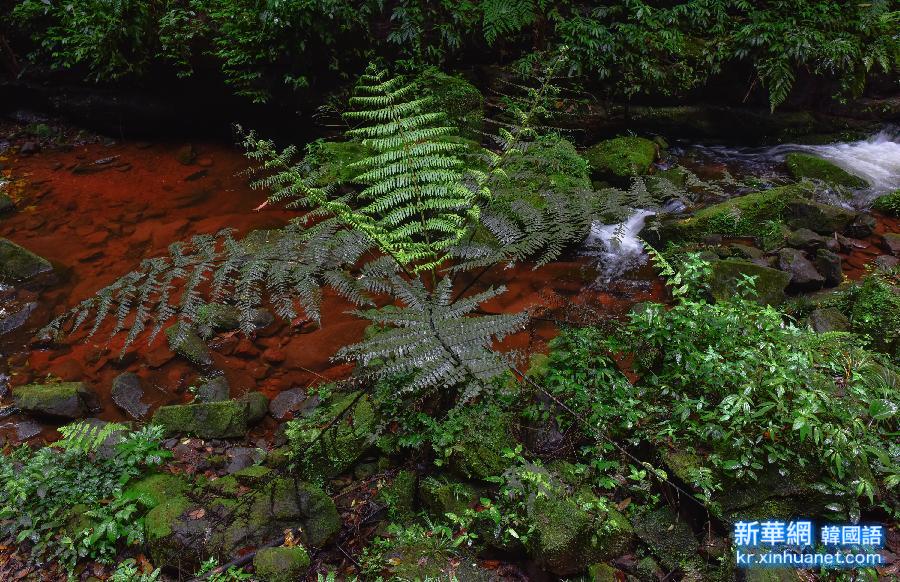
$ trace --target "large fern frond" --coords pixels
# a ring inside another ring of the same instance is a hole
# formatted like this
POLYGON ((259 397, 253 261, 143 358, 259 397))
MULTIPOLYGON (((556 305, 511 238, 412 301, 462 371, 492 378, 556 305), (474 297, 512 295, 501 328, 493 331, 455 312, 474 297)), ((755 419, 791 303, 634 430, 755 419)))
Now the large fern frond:
POLYGON ((118 432, 128 430, 128 427, 122 424, 110 422, 103 424, 91 423, 82 420, 63 426, 58 429, 63 438, 53 444, 66 450, 75 450, 85 453, 93 452, 100 448, 109 437, 118 432))

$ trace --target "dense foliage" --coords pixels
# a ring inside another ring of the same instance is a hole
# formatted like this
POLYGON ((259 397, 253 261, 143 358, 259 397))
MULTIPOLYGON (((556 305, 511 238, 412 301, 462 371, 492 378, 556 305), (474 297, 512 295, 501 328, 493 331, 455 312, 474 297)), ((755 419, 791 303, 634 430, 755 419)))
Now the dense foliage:
POLYGON ((753 73, 748 89, 762 85, 773 107, 785 101, 797 78, 811 74, 825 79, 843 95, 859 95, 872 73, 897 71, 900 48, 895 32, 899 13, 889 0, 862 3, 813 0, 682 0, 678 2, 631 0, 610 3, 532 0, 491 0, 483 2, 424 2, 409 0, 386 4, 375 0, 361 2, 280 0, 276 1, 162 0, 136 4, 119 0, 94 0, 72 3, 55 0, 20 0, 13 11, 13 29, 6 34, 30 38, 31 58, 56 68, 75 67, 96 81, 140 76, 162 68, 182 76, 204 72, 211 62, 237 93, 261 101, 280 85, 301 88, 324 76, 339 77, 357 69, 365 57, 375 54, 418 66, 459 60, 486 49, 509 60, 540 60, 542 51, 567 46, 570 55, 569 72, 617 96, 680 94, 703 85, 727 67, 746 65, 753 73), (331 54, 330 59, 311 58, 324 50, 331 54))
POLYGON ((57 560, 71 570, 80 559, 87 557, 108 563, 115 558, 121 543, 134 544, 143 540, 142 500, 125 494, 126 485, 144 472, 160 464, 171 453, 160 449, 162 430, 151 425, 132 432, 120 425, 108 424, 100 428, 83 421, 60 429, 65 438, 54 446, 35 449, 23 444, 9 455, 0 455, 0 531, 19 542, 28 542, 35 560, 57 560))

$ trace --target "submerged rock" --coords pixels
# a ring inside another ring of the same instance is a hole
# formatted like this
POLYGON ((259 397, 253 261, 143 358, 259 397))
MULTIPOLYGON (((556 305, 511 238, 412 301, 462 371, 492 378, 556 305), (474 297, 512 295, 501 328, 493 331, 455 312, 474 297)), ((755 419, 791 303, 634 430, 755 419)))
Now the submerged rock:
POLYGON ((0 238, 0 281, 5 281, 13 283, 28 280, 38 275, 52 271, 53 267, 47 260, 16 244, 4 238, 0 238))
POLYGON ((785 161, 792 176, 797 179, 810 178, 823 181, 827 184, 859 189, 869 187, 868 182, 846 171, 834 164, 819 157, 803 153, 791 153, 786 156, 785 161))
POLYGON ((195 395, 195 403, 201 403, 218 402, 230 399, 230 388, 227 379, 222 375, 211 379, 199 387, 195 395))
POLYGON ((111 396, 114 403, 133 418, 139 420, 143 418, 149 410, 150 406, 141 401, 144 391, 140 378, 135 374, 130 372, 126 372, 116 377, 113 381, 111 391, 111 396))
MULTIPOLYGON (((11 211, 15 208, 15 204, 9 196, 0 192, 0 215, 7 212, 11 211)), ((0 185, 2 185, 2 180, 0 180, 0 185)))
POLYGON ((764 266, 735 259, 711 261, 712 273, 710 281, 710 292, 716 300, 723 300, 735 296, 738 290, 737 282, 745 275, 755 277, 755 287, 757 294, 757 300, 762 304, 777 305, 783 302, 785 298, 785 291, 791 279, 790 275, 784 272, 764 266))
POLYGON ((657 145, 652 141, 644 138, 630 137, 619 137, 597 143, 586 150, 583 155, 588 161, 594 175, 599 178, 609 177, 623 179, 646 174, 649 170, 657 154, 657 145))
POLYGON ((32 413, 64 418, 74 419, 86 416, 91 410, 99 408, 99 401, 95 393, 88 388, 83 382, 65 382, 54 384, 33 384, 13 388, 13 396, 15 404, 20 410, 32 413))
POLYGON ((179 322, 166 329, 165 331, 170 349, 177 354, 189 360, 197 365, 205 367, 212 365, 213 361, 209 350, 206 344, 196 331, 192 328, 188 327, 186 323, 179 322))
POLYGON ((8 308, 0 307, 0 335, 6 334, 11 332, 25 324, 31 314, 37 307, 37 303, 33 302, 17 305, 14 303, 8 308))

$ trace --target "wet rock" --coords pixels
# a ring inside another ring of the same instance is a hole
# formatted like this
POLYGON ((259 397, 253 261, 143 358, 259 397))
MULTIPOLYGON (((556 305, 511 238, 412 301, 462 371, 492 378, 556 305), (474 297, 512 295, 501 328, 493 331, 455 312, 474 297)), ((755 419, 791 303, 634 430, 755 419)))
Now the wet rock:
POLYGON ((14 303, 8 308, 4 307, 0 307, 0 335, 12 332, 23 325, 37 306, 37 302, 30 302, 23 305, 18 305, 14 303))
POLYGON ((15 205, 12 200, 9 196, 0 192, 0 215, 11 211, 15 209, 15 205))
POLYGON ((806 228, 800 228, 789 235, 785 242, 791 247, 808 250, 813 250, 825 248, 829 239, 814 232, 806 228))
POLYGON ((873 234, 877 226, 877 221, 871 214, 860 213, 846 229, 845 234, 854 238, 865 238, 873 234))
POLYGON ((20 441, 25 441, 40 434, 42 430, 41 425, 32 420, 24 420, 15 423, 16 438, 20 441))
POLYGON ((633 519, 634 531, 638 538, 650 548, 654 555, 668 571, 680 568, 684 569, 686 564, 698 561, 699 542, 688 524, 683 521, 667 506, 656 510, 640 512, 635 515, 633 519))
POLYGON ((269 405, 269 412, 276 420, 284 420, 303 409, 307 396, 305 390, 298 388, 282 391, 272 399, 269 405))
POLYGON ((227 379, 223 376, 218 376, 199 386, 194 401, 198 403, 211 402, 218 402, 230 399, 230 388, 227 379))
POLYGON ((888 255, 880 255, 872 262, 876 267, 884 271, 888 271, 896 267, 900 264, 900 260, 896 257, 888 255))
POLYGON ((15 282, 25 281, 43 273, 52 271, 52 266, 47 260, 16 244, 4 238, 0 238, 0 281, 15 282))
MULTIPOLYGON (((333 418, 356 402, 345 415, 345 421, 336 424, 329 436, 329 445, 324 453, 309 459, 308 468, 311 477, 320 477, 333 478, 350 468, 356 460, 360 458, 369 447, 369 439, 376 423, 373 409, 368 396, 359 397, 358 391, 353 393, 336 395, 325 404, 325 418, 333 418)), ((302 447, 312 443, 318 436, 318 430, 308 430, 298 435, 293 445, 302 447)))
POLYGON ((166 435, 185 434, 205 438, 235 438, 243 436, 249 428, 249 419, 247 402, 232 400, 221 402, 213 402, 182 405, 173 405, 160 407, 153 416, 153 423, 163 425, 166 435))
POLYGON ((833 331, 851 331, 851 325, 849 319, 840 312, 837 308, 830 307, 816 309, 809 314, 807 321, 810 327, 817 333, 825 333, 833 331))
POLYGON ((787 225, 793 229, 805 228, 824 235, 829 235, 834 232, 843 233, 847 228, 857 218, 857 213, 841 208, 824 204, 809 200, 798 200, 789 201, 785 212, 787 225))
POLYGON ((900 256, 900 233, 887 233, 882 236, 883 240, 884 247, 891 252, 894 256, 900 256))
POLYGON ((181 356, 200 366, 205 367, 212 365, 213 361, 209 349, 203 340, 195 330, 183 322, 179 322, 166 329, 166 334, 169 346, 172 351, 181 356))
POLYGON ((27 141, 22 144, 19 149, 19 153, 22 155, 32 155, 41 152, 41 147, 39 143, 34 141, 27 141))
POLYGON ((239 329, 240 325, 240 312, 237 307, 230 305, 218 303, 209 303, 198 309, 197 325, 204 337, 208 337, 217 332, 225 332, 239 329))
POLYGON ((228 459, 228 464, 225 470, 230 474, 236 473, 251 466, 255 465, 260 462, 265 458, 265 452, 259 449, 248 447, 234 447, 229 450, 227 454, 228 459))
POLYGON ((341 524, 340 517, 332 500, 319 488, 311 484, 280 478, 269 479, 269 470, 262 467, 250 467, 234 474, 212 482, 190 498, 183 496, 172 497, 152 509, 144 519, 145 537, 154 563, 176 567, 195 564, 209 555, 235 555, 239 549, 250 546, 261 546, 290 529, 298 530, 305 545, 322 546, 337 533, 341 524), (234 504, 234 497, 240 486, 250 487, 250 491, 241 496, 242 503, 234 504), (201 506, 190 499, 204 499, 201 506))
POLYGON ((814 265, 806 258, 802 252, 796 249, 789 248, 785 248, 780 250, 778 254, 779 268, 784 271, 790 274, 790 286, 796 290, 805 291, 809 291, 819 289, 824 285, 825 279, 816 269, 814 265))
POLYGON ((801 153, 791 153, 786 156, 785 161, 792 176, 796 179, 810 178, 822 181, 830 185, 841 186, 857 189, 870 186, 866 181, 846 171, 834 164, 817 156, 801 153))
POLYGON ((852 238, 846 237, 838 233, 835 237, 839 245, 840 250, 844 252, 852 252, 855 250, 869 248, 869 243, 852 238))
POLYGON ((762 304, 777 305, 783 302, 785 298, 785 290, 790 280, 790 275, 781 271, 766 266, 733 259, 719 260, 711 262, 712 270, 712 276, 710 282, 710 291, 715 299, 722 300, 735 296, 738 288, 737 284, 744 275, 756 277, 756 284, 757 300, 762 304))
POLYGON ((617 179, 625 179, 646 174, 649 170, 657 154, 657 146, 653 141, 638 137, 618 137, 613 139, 603 141, 587 149, 584 153, 584 157, 588 160, 593 174, 598 178, 611 177, 617 179))
POLYGON ((84 384, 80 382, 65 382, 54 384, 32 384, 13 388, 13 396, 15 404, 20 410, 32 413, 72 419, 84 417, 93 409, 99 408, 99 401, 96 395, 84 384))
POLYGON ((826 286, 835 286, 841 283, 843 279, 841 257, 835 253, 826 249, 820 249, 816 252, 815 263, 816 267, 820 274, 824 277, 826 286))
POLYGON ((276 318, 272 312, 266 309, 258 308, 252 311, 251 323, 257 331, 263 330, 274 323, 276 318))
POLYGON ((294 546, 290 547, 276 547, 264 548, 258 551, 253 560, 255 575, 263 580, 270 582, 291 582, 302 579, 304 574, 310 563, 308 552, 301 546, 294 546))
POLYGON ((138 420, 142 419, 147 413, 151 406, 141 401, 144 391, 140 378, 135 374, 130 372, 126 372, 117 376, 113 381, 111 391, 111 396, 114 403, 131 417, 138 420))
POLYGON ((764 251, 752 246, 734 243, 729 246, 732 252, 744 258, 749 260, 762 259, 765 255, 764 251))
POLYGON ((254 424, 262 420, 267 414, 269 406, 269 400, 262 392, 254 391, 246 394, 239 400, 247 405, 247 416, 249 424, 254 424))

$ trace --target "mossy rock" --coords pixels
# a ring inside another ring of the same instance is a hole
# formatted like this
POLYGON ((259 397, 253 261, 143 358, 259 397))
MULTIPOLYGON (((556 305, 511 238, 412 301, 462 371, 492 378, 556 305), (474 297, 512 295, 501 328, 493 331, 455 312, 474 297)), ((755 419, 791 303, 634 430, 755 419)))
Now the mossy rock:
POLYGON ((215 332, 223 332, 236 330, 240 328, 241 312, 236 306, 219 303, 209 303, 204 305, 197 310, 197 324, 203 333, 201 335, 208 336, 215 332))
POLYGON ((809 196, 812 192, 812 186, 808 183, 801 183, 743 195, 707 207, 697 211, 692 217, 674 220, 665 223, 658 236, 662 241, 673 240, 699 240, 714 233, 729 236, 759 236, 768 223, 778 222, 783 219, 791 201, 809 196))
POLYGON ((789 202, 785 210, 785 222, 792 229, 798 229, 805 228, 822 235, 831 235, 836 232, 842 233, 857 219, 858 213, 838 207, 820 203, 810 200, 795 199, 789 202))
POLYGON ((584 152, 584 156, 588 161, 594 176, 600 179, 608 177, 621 180, 646 174, 649 170, 657 154, 657 145, 652 141, 644 138, 628 136, 603 141, 590 147, 584 152))
POLYGON ((161 563, 165 562, 170 552, 168 541, 173 534, 173 527, 185 511, 192 507, 192 503, 185 497, 178 496, 169 498, 150 510, 145 517, 144 522, 145 539, 154 562, 161 563))
POLYGON ((617 574, 618 570, 610 565, 602 563, 593 564, 588 567, 588 580, 591 582, 618 582, 619 579, 617 574))
POLYGON ((465 478, 483 480, 502 474, 510 463, 502 456, 503 449, 511 449, 515 447, 516 441, 512 433, 514 422, 513 416, 497 407, 492 406, 487 408, 469 407, 458 410, 462 417, 456 419, 465 429, 457 436, 450 455, 450 466, 453 471, 465 478))
MULTIPOLYGON (((375 428, 376 418, 370 399, 367 395, 359 398, 352 410, 338 423, 329 429, 329 433, 314 446, 303 461, 301 469, 308 478, 324 477, 329 478, 339 475, 351 467, 369 447, 370 438, 375 428)), ((334 419, 358 397, 358 391, 347 394, 337 394, 324 404, 320 418, 334 419)), ((294 446, 302 449, 316 440, 322 428, 314 423, 307 426, 292 427, 291 439, 294 446)))
POLYGON ((301 579, 304 572, 309 566, 310 560, 308 553, 304 547, 300 546, 280 547, 264 548, 258 551, 253 560, 254 576, 265 582, 291 582, 301 579))
POLYGON ((141 479, 131 484, 124 492, 124 496, 128 498, 139 499, 152 509, 170 499, 181 497, 190 489, 191 485, 183 476, 169 473, 157 473, 141 479))
MULTIPOLYGON (((15 205, 12 199, 7 195, 0 192, 0 215, 11 211, 15 209, 15 205)), ((2 180, 0 180, 0 184, 2 184, 2 180)))
POLYGON ((699 543, 689 525, 683 521, 667 506, 656 510, 640 512, 632 520, 634 531, 638 538, 648 546, 655 556, 668 571, 679 569, 685 571, 699 568, 699 543))
POLYGON ((418 491, 423 506, 437 519, 443 519, 448 512, 461 516, 479 500, 480 496, 476 488, 467 483, 444 476, 430 476, 421 480, 418 491))
POLYGON ((710 291, 715 300, 726 300, 735 296, 738 292, 738 282, 745 276, 755 277, 756 298, 760 304, 779 305, 785 301, 785 291, 791 279, 791 274, 782 271, 737 259, 724 259, 711 262, 712 272, 710 283, 710 291))
POLYGON ((391 520, 406 523, 410 522, 415 518, 416 475, 413 471, 403 470, 398 472, 391 483, 383 487, 378 493, 378 499, 387 506, 389 514, 391 520))
POLYGON ((608 560, 625 552, 632 543, 633 529, 627 518, 613 508, 588 510, 584 507, 601 505, 597 497, 586 490, 574 496, 550 495, 536 498, 529 515, 535 528, 534 532, 527 545, 536 562, 544 569, 558 576, 569 576, 584 571, 591 564, 608 560))
POLYGON ((13 388, 13 399, 16 407, 23 411, 35 414, 72 419, 84 417, 91 410, 99 407, 99 400, 94 392, 81 382, 65 382, 59 383, 26 385, 13 388))
POLYGON ((15 283, 27 280, 44 273, 51 272, 53 268, 49 261, 18 245, 4 238, 0 238, 0 281, 15 283))
POLYGON ((187 359, 198 366, 207 367, 213 364, 212 356, 206 344, 194 328, 183 322, 179 322, 167 328, 165 332, 167 337, 169 348, 175 353, 187 359))
POLYGON ((509 178, 509 186, 535 194, 550 190, 583 189, 591 189, 590 167, 586 159, 581 156, 571 142, 557 135, 553 134, 539 137, 538 139, 523 146, 523 151, 512 154, 502 168, 509 178))
POLYGON ((229 400, 228 401, 166 406, 160 407, 153 416, 153 423, 163 426, 167 435, 187 434, 203 438, 234 438, 243 436, 248 431, 249 421, 247 401, 229 400))
POLYGON ((900 188, 888 194, 883 195, 876 198, 872 205, 872 209, 876 211, 889 216, 900 217, 900 188))
POLYGON ((846 171, 834 164, 817 156, 801 153, 791 153, 786 156, 785 162, 792 176, 799 180, 806 178, 820 180, 828 184, 858 189, 870 186, 866 181, 846 171))
POLYGON ((416 81, 422 89, 424 93, 433 99, 433 109, 446 114, 448 122, 459 129, 461 135, 480 139, 483 127, 485 100, 481 92, 471 83, 459 75, 449 75, 435 68, 430 68, 417 75, 416 81))

